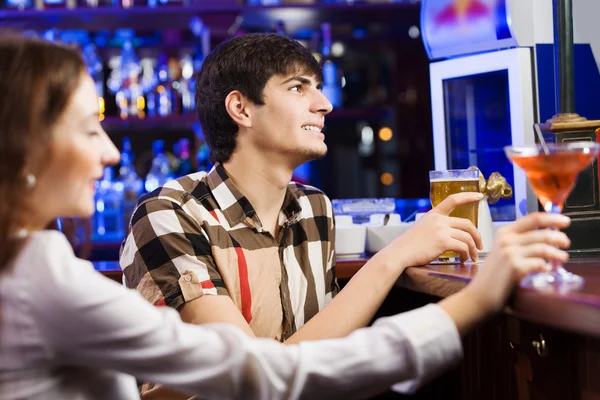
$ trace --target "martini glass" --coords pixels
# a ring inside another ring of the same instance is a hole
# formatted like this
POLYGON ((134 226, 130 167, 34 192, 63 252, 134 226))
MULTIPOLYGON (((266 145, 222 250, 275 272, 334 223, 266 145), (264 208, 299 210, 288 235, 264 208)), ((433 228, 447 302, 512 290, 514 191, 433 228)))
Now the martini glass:
MULTIPOLYGON (((512 163, 523 169, 538 199, 546 212, 561 213, 565 202, 574 187, 579 173, 590 165, 598 154, 600 145, 594 142, 574 141, 569 143, 557 144, 550 143, 546 144, 523 146, 505 146, 505 153, 512 163)), ((583 278, 567 271, 559 261, 552 261, 552 270, 548 272, 532 274, 526 278, 534 287, 541 288, 556 284, 578 287, 583 283, 583 278)))

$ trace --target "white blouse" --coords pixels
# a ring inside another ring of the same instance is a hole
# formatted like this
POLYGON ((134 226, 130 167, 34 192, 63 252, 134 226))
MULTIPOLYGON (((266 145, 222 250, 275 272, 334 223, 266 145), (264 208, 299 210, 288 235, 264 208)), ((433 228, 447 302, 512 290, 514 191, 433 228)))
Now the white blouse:
POLYGON ((17 259, 0 276, 0 399, 97 399, 139 399, 135 378, 158 383, 207 399, 306 399, 361 398, 383 391, 396 382, 402 382, 397 388, 409 390, 459 360, 463 354, 460 339, 452 320, 442 309, 434 304, 393 317, 381 319, 371 328, 360 329, 343 339, 305 342, 298 345, 285 345, 269 339, 250 339, 235 327, 223 324, 196 326, 182 323, 175 309, 153 307, 136 292, 127 289, 95 272, 91 263, 76 258, 66 238, 56 230, 32 233, 17 259))

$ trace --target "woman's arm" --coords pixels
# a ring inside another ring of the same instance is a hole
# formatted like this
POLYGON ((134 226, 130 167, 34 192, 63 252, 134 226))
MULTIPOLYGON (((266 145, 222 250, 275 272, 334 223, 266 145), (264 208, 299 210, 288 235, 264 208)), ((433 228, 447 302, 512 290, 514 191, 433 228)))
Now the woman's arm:
POLYGON ((296 346, 287 346, 270 339, 250 339, 236 328, 223 324, 198 326, 183 324, 175 310, 152 306, 134 291, 127 290, 92 270, 91 265, 74 257, 67 242, 61 234, 55 233, 47 237, 39 253, 47 256, 41 260, 48 265, 36 267, 32 274, 31 304, 39 327, 56 359, 66 365, 77 365, 122 371, 147 381, 157 382, 205 398, 281 399, 296 398, 328 398, 340 396, 359 398, 383 391, 397 381, 420 380, 459 359, 461 355, 460 340, 454 324, 444 311, 434 305, 409 313, 381 320, 374 327, 360 330, 343 339, 303 343, 296 346))

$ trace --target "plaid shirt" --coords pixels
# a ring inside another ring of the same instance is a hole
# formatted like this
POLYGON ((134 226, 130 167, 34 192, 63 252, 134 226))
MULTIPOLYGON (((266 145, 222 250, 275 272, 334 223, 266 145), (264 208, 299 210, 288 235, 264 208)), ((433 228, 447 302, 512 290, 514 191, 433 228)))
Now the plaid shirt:
POLYGON ((134 288, 153 304, 179 308, 185 303, 205 295, 227 295, 232 299, 257 336, 285 340, 324 307, 339 290, 335 276, 335 232, 331 202, 322 192, 315 188, 294 183, 289 184, 278 220, 279 227, 277 239, 264 229, 255 211, 245 196, 237 189, 221 164, 217 164, 210 172, 198 172, 175 180, 141 198, 131 220, 131 230, 121 247, 120 265, 123 270, 123 280, 127 287, 134 288))

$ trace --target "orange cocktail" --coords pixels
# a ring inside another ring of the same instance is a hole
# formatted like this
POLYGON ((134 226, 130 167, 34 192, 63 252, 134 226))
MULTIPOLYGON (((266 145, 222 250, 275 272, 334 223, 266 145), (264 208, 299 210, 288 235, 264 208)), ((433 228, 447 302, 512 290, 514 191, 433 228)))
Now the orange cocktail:
POLYGON ((524 170, 535 193, 542 205, 546 209, 548 203, 557 206, 562 210, 565 201, 575 185, 578 173, 590 165, 595 157, 595 152, 590 151, 586 153, 582 152, 570 152, 530 155, 532 156, 515 154, 510 157, 512 162, 524 170))
MULTIPOLYGON (((560 144, 551 144, 524 146, 509 146, 505 148, 506 155, 513 163, 524 170, 533 189, 544 208, 548 212, 560 213, 567 198, 575 185, 578 174, 592 163, 598 153, 600 147, 597 143, 589 141, 573 141, 560 144)), ((550 284, 566 284, 579 286, 583 282, 582 278, 566 271, 561 263, 554 261, 552 265, 553 269, 550 273, 540 273, 530 276, 531 283, 537 287, 544 287, 550 284)))

